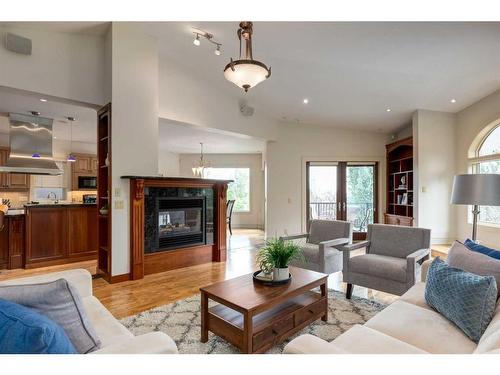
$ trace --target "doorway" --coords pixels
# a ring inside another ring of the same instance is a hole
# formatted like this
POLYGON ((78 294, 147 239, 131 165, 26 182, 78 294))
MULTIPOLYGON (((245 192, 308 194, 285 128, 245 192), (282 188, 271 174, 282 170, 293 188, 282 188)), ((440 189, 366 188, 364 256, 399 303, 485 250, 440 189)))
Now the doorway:
POLYGON ((343 220, 353 222, 353 240, 359 240, 365 239, 368 225, 377 222, 378 212, 377 206, 378 162, 355 162, 343 161, 341 162, 306 162, 306 201, 307 228, 311 219, 334 220, 343 220))

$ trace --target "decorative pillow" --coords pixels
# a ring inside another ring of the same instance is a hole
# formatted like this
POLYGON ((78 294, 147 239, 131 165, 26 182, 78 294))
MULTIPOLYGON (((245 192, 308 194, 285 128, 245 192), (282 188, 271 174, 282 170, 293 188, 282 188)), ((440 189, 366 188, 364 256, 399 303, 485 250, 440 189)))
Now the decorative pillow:
POLYGON ((464 242, 465 246, 471 250, 476 252, 481 253, 490 257, 500 260, 500 250, 496 250, 474 242, 472 240, 468 239, 464 242))
POLYGON ((425 291, 425 297, 426 303, 459 327, 470 339, 477 343, 488 326, 494 314, 497 295, 497 286, 494 276, 479 276, 450 266, 437 257, 432 263, 429 268, 425 291))
POLYGON ((52 320, 61 326, 68 336, 78 353, 88 353, 98 349, 100 346, 100 340, 89 322, 80 297, 76 289, 64 279, 59 279, 52 282, 37 284, 0 286, 0 297, 7 300, 17 303, 34 310, 52 320))
POLYGON ((448 254, 447 260, 446 261, 450 266, 464 270, 471 273, 483 276, 494 276, 497 284, 497 288, 500 287, 500 261, 480 253, 472 251, 463 244, 458 241, 455 241, 448 254))
POLYGON ((5 354, 75 354, 76 350, 62 328, 54 322, 42 315, 21 305, 0 298, 0 353, 5 354))

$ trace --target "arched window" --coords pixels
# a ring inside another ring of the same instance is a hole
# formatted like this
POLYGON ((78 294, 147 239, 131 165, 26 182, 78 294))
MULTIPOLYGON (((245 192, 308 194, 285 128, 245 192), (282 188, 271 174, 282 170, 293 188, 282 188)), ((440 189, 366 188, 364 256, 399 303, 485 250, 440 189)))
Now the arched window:
MULTIPOLYGON (((500 122, 497 125, 493 127, 481 141, 477 148, 475 157, 470 159, 473 173, 496 174, 500 174, 500 122)), ((484 223, 500 225, 500 206, 482 206, 480 209, 480 213, 478 221, 484 223)))

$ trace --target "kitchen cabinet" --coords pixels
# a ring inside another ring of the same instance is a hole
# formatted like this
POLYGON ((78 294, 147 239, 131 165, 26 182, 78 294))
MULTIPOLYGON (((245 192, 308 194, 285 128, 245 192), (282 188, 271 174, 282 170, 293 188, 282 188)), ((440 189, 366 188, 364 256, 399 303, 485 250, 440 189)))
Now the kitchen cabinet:
POLYGON ((27 206, 26 211, 26 235, 25 268, 33 268, 78 261, 97 259, 97 207, 93 205, 44 205, 42 206, 27 206))
POLYGON ((87 174, 96 175, 98 167, 97 164, 97 158, 95 155, 79 154, 74 154, 76 161, 72 164, 74 165, 73 169, 73 173, 87 174))
MULTIPOLYGON (((98 161, 96 155, 82 154, 74 154, 76 161, 72 163, 71 184, 71 190, 80 190, 78 187, 78 177, 81 176, 87 177, 92 176, 96 177, 98 170, 98 161)), ((81 189, 84 190, 89 190, 87 189, 81 189)))
POLYGON ((4 225, 2 229, 0 231, 0 269, 3 269, 8 268, 9 260, 9 238, 8 234, 9 232, 8 219, 6 216, 4 220, 4 225))
MULTIPOLYGON (((30 185, 30 176, 27 174, 10 173, 4 172, 0 174, 0 189, 7 190, 5 189, 18 190, 25 190, 29 189, 30 185)), ((9 154, 9 149, 1 148, 0 151, 0 165, 5 165, 9 154)))
POLYGON ((0 231, 0 269, 4 268, 13 269, 23 267, 23 260, 25 243, 24 222, 24 215, 17 215, 15 216, 6 216, 4 220, 4 226, 0 231))
POLYGON ((68 213, 68 220, 69 224, 68 228, 69 236, 69 256, 72 257, 93 254, 97 254, 98 247, 97 232, 97 206, 92 207, 79 207, 69 208, 68 213))

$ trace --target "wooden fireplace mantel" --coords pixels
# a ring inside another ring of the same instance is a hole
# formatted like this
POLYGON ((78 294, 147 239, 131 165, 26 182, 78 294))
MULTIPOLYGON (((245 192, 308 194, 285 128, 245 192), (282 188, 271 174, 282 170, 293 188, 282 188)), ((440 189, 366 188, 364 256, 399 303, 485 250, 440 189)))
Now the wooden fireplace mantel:
POLYGON ((226 258, 226 203, 227 187, 230 180, 219 180, 183 177, 134 176, 122 176, 121 178, 130 180, 130 232, 131 280, 141 279, 145 275, 210 262, 224 262, 226 258), (165 252, 154 253, 145 255, 144 250, 145 232, 145 211, 144 190, 147 187, 209 188, 214 189, 214 244, 210 244, 172 250, 165 252))

